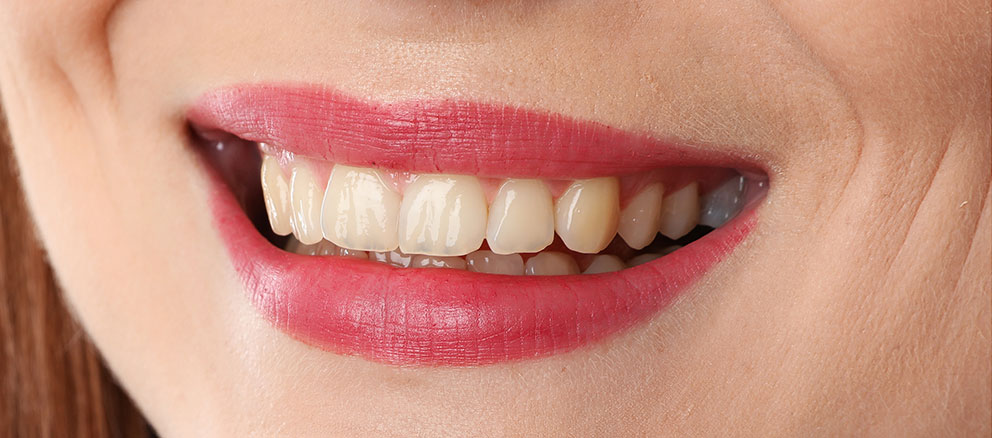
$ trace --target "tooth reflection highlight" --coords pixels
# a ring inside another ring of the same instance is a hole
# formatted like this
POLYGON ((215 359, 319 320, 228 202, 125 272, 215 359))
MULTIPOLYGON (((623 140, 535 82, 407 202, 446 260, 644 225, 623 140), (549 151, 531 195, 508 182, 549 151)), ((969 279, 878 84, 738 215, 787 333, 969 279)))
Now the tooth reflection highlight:
POLYGON ((440 256, 454 256, 467 254, 479 248, 485 236, 487 212, 485 195, 477 178, 471 176, 451 175, 420 175, 406 188, 400 208, 399 217, 399 247, 404 253, 440 256))
POLYGON ((371 260, 382 263, 388 264, 397 267, 409 267, 413 257, 398 251, 391 251, 389 252, 375 252, 371 253, 371 260))

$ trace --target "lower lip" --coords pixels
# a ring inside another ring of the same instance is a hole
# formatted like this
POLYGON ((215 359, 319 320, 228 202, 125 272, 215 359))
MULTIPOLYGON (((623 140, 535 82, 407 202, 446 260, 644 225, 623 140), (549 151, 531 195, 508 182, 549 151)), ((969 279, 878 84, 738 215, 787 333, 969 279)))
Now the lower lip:
POLYGON ((214 175, 214 217, 251 302, 275 327, 306 343, 339 354, 355 355, 377 362, 401 365, 471 366, 540 357, 570 351, 627 329, 666 308, 677 296, 735 248, 752 229, 756 221, 753 211, 745 212, 727 224, 679 250, 656 261, 614 273, 566 276, 501 276, 446 269, 405 269, 351 258, 302 256, 282 251, 267 241, 253 226, 225 184, 214 175))

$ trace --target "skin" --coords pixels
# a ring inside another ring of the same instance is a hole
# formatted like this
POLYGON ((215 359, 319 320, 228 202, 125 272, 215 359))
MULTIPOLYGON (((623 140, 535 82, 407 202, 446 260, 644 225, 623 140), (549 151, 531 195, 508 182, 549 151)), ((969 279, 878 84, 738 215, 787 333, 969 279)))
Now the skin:
POLYGON ((120 380, 163 436, 585 436, 750 435, 773 436, 976 436, 992 434, 992 371, 990 367, 992 212, 990 185, 990 19, 988 2, 939 0, 915 3, 893 0, 821 2, 502 1, 428 2, 339 0, 334 2, 228 1, 12 1, 0 3, 0 88, 30 206, 70 305, 120 380), (756 156, 769 165, 772 188, 748 240, 669 309, 635 329, 593 346, 552 358, 473 368, 395 368, 313 349, 276 331, 249 307, 210 217, 206 181, 185 141, 182 110, 198 94, 214 86, 261 80, 325 83, 357 96, 378 99, 460 97, 537 108, 756 156))

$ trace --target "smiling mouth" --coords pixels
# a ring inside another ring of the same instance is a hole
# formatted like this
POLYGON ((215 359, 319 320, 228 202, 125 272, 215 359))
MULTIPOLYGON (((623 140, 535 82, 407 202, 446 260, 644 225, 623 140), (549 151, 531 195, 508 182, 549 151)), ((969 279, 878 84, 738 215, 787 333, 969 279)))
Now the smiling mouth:
POLYGON ((477 365, 565 352, 625 329, 655 314, 737 245, 756 222, 753 211, 768 189, 767 179, 757 164, 735 157, 624 132, 603 125, 498 105, 456 101, 368 103, 316 86, 246 85, 215 90, 199 98, 187 115, 216 191, 213 200, 217 226, 252 304, 277 327, 313 346, 387 363, 429 365, 477 365))

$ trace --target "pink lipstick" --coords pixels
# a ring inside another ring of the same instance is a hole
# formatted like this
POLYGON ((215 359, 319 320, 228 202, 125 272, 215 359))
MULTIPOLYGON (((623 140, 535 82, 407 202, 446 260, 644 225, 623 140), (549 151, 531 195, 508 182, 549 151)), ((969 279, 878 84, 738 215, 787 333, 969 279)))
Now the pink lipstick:
MULTIPOLYGON (((255 227, 216 168, 211 170, 213 210, 218 229, 250 301, 275 327, 315 347, 389 364, 458 366, 479 365, 546 356, 573 350, 629 328, 660 312, 735 248, 755 225, 758 195, 753 190, 739 214, 696 240, 656 260, 612 272, 577 275, 526 276, 498 275, 454 269, 412 269, 344 257, 299 255, 278 248, 255 227)), ((728 169, 760 174, 762 165, 732 155, 564 116, 489 103, 437 100, 384 103, 362 101, 325 88, 296 85, 243 85, 211 91, 198 99, 188 111, 188 120, 206 139, 233 136, 247 142, 272 144, 294 155, 341 164, 399 171, 474 175, 487 178, 523 177, 562 180, 651 173, 660 168, 681 169, 663 173, 666 187, 679 187, 692 177, 700 181, 701 195, 718 192, 719 180, 698 169, 711 168, 725 180, 728 169)))

